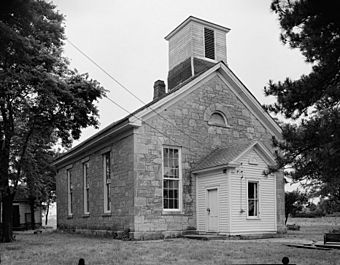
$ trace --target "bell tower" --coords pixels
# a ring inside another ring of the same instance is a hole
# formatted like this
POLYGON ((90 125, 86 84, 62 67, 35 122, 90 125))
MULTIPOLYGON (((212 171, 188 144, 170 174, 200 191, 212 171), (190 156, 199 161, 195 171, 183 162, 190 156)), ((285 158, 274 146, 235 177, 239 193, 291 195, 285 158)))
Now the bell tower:
POLYGON ((168 84, 169 92, 178 85, 184 82, 194 76, 206 70, 215 64, 220 61, 227 63, 226 44, 226 35, 231 29, 191 16, 190 16, 164 38, 169 42, 169 61, 168 84))

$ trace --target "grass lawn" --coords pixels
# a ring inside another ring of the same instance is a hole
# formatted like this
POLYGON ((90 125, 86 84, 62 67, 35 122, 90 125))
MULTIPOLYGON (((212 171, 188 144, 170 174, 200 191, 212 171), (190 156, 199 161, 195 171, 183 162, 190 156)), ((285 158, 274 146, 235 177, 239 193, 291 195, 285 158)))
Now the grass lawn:
POLYGON ((105 238, 96 238, 56 232, 39 234, 23 233, 17 234, 15 242, 0 245, 1 264, 57 264, 77 264, 79 258, 84 258, 87 264, 184 264, 238 264, 275 263, 280 264, 283 257, 288 256, 291 263, 299 264, 340 264, 340 250, 333 250, 327 251, 308 249, 294 248, 284 245, 290 242, 307 242, 311 240, 322 240, 324 231, 339 227, 340 218, 319 220, 319 222, 300 219, 291 220, 288 222, 302 225, 300 231, 291 231, 283 238, 255 240, 199 241, 184 239, 174 239, 151 241, 122 241, 105 238))

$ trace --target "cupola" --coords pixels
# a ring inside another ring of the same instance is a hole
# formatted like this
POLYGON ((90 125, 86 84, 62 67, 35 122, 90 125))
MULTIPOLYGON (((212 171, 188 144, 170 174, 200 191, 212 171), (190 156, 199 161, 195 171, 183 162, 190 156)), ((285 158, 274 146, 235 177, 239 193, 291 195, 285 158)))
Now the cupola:
POLYGON ((164 38, 169 42, 169 61, 168 84, 169 91, 194 76, 208 69, 216 63, 220 61, 227 63, 226 42, 226 34, 231 29, 191 16, 190 16, 164 38))

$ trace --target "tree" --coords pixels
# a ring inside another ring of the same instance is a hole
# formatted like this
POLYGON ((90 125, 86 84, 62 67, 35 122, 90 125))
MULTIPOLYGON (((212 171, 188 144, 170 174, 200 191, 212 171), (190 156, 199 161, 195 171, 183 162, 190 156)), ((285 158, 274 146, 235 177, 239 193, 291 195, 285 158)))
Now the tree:
POLYGON ((87 74, 80 74, 75 70, 69 70, 68 61, 61 55, 65 37, 64 33, 63 16, 56 11, 54 5, 41 0, 5 0, 0 3, 0 159, 0 194, 3 206, 1 240, 6 243, 12 240, 12 203, 16 189, 19 184, 25 183, 29 186, 42 184, 43 176, 36 174, 42 168, 36 167, 38 159, 45 161, 46 157, 38 158, 42 151, 45 155, 51 150, 54 144, 59 143, 66 147, 70 147, 73 139, 78 139, 82 128, 98 125, 98 111, 94 103, 106 93, 95 80, 90 80, 87 74))
POLYGON ((332 214, 336 212, 340 212, 340 202, 337 198, 331 197, 327 198, 321 198, 317 206, 320 211, 325 215, 328 214, 332 214))
POLYGON ((46 211, 46 223, 48 216, 49 205, 55 201, 56 180, 55 179, 56 175, 56 171, 52 163, 56 156, 54 151, 44 146, 37 146, 37 142, 35 140, 34 149, 27 152, 28 159, 30 163, 24 166, 23 175, 23 179, 26 184, 26 188, 28 196, 30 200, 31 212, 31 228, 35 230, 35 220, 34 213, 36 206, 41 206, 44 202, 44 207, 46 211))
POLYGON ((306 195, 297 190, 290 192, 285 192, 285 225, 287 222, 288 218, 290 214, 294 216, 297 212, 302 210, 304 204, 307 203, 308 200, 306 195))
POLYGON ((311 186, 323 196, 335 195, 340 199, 340 58, 340 21, 338 17, 337 1, 299 0, 301 1, 273 0, 271 8, 278 16, 282 31, 281 36, 282 42, 300 50, 305 57, 307 63, 312 63, 312 70, 310 74, 301 76, 299 80, 292 80, 288 78, 284 81, 275 83, 271 81, 265 89, 266 95, 274 95, 278 102, 264 107, 270 112, 283 115, 287 122, 283 127, 283 141, 274 141, 281 151, 277 158, 277 166, 271 170, 288 167, 293 168, 288 172, 295 181, 301 181, 307 185, 311 186))

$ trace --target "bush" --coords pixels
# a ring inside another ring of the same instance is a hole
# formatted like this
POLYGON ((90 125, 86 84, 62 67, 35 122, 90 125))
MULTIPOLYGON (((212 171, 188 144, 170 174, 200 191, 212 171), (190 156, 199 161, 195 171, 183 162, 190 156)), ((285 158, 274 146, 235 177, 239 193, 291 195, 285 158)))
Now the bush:
POLYGON ((313 218, 325 216, 325 214, 320 210, 314 210, 316 211, 308 212, 300 212, 296 213, 294 217, 307 218, 313 218))
POLYGON ((328 214, 325 216, 332 217, 340 217, 340 212, 333 212, 335 213, 328 214))

